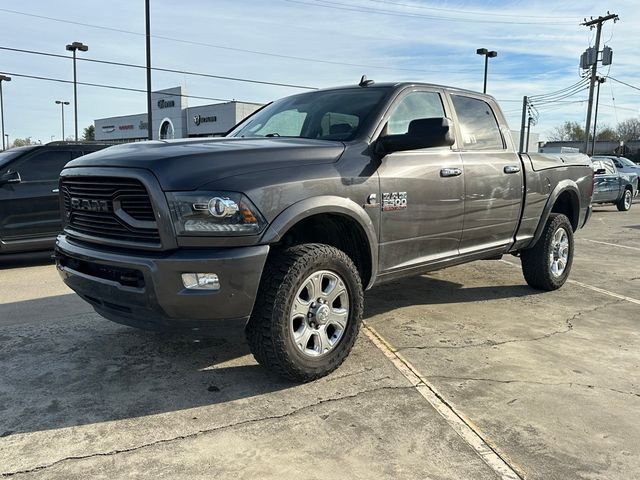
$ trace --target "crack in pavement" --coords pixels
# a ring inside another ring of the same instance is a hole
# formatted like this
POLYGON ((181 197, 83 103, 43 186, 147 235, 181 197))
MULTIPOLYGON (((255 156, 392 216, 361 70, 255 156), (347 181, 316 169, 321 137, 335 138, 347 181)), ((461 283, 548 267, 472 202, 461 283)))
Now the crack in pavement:
POLYGON ((462 377, 439 375, 430 375, 426 378, 444 379, 449 380, 471 381, 488 382, 507 384, 516 383, 532 384, 536 385, 553 386, 575 386, 593 389, 598 389, 607 390, 616 393, 633 396, 640 397, 640 394, 632 391, 624 391, 608 387, 572 382, 560 382, 554 383, 529 380, 519 380, 515 379, 507 380, 494 379, 490 378, 462 377))
POLYGON ((415 386, 411 385, 403 386, 399 385, 393 386, 385 386, 362 390, 353 394, 337 397, 326 398, 314 403, 305 405, 286 413, 279 414, 256 418, 243 420, 237 422, 206 429, 196 431, 188 434, 162 439, 147 443, 123 449, 118 449, 105 452, 99 452, 83 455, 68 456, 50 463, 33 467, 28 469, 10 472, 0 472, 0 477, 6 478, 18 475, 33 473, 47 469, 68 461, 81 460, 98 457, 105 457, 132 452, 154 446, 192 438, 232 428, 260 422, 285 418, 327 403, 353 399, 366 394, 387 390, 415 390, 415 386))
POLYGON ((416 350, 435 349, 458 349, 484 347, 492 347, 511 343, 532 342, 546 339, 556 335, 565 334, 573 330, 574 327, 573 322, 583 315, 597 311, 625 301, 621 299, 605 303, 589 310, 578 312, 571 317, 565 320, 566 329, 561 330, 557 330, 537 337, 525 339, 514 339, 499 341, 488 340, 478 343, 472 343, 464 345, 409 345, 396 347, 396 351, 400 351, 412 349, 416 350))

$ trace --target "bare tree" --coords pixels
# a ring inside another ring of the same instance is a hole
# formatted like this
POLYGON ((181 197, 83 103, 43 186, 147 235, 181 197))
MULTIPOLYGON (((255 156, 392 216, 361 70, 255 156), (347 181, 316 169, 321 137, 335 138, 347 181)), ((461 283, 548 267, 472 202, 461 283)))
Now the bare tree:
POLYGON ((616 130, 619 139, 625 142, 636 140, 640 140, 640 118, 631 118, 618 123, 616 130))

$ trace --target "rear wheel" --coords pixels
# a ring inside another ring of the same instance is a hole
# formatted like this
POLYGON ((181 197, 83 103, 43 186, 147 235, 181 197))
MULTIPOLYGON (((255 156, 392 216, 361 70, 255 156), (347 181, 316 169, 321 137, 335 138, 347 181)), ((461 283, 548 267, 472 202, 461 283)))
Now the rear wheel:
POLYGON ((259 363, 281 375, 293 380, 307 382, 326 375, 337 368, 349 354, 358 333, 363 313, 363 291, 358 271, 349 257, 339 249, 324 244, 303 244, 274 252, 266 265, 253 314, 246 328, 247 339, 252 353, 259 363))
POLYGON ((574 247, 572 226, 569 220, 564 214, 550 214, 541 236, 533 248, 521 251, 521 258, 523 274, 528 284, 533 288, 550 291, 560 288, 567 281, 572 264, 574 247))
POLYGON ((630 188, 627 188, 624 193, 622 197, 616 204, 618 210, 621 211, 627 211, 631 208, 633 196, 633 194, 630 188))

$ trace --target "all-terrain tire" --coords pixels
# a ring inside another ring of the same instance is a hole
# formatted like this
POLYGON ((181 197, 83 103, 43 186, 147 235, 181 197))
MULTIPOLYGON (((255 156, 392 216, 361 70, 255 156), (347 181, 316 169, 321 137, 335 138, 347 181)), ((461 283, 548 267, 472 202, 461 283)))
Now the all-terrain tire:
POLYGON ((522 269, 525 280, 531 287, 542 290, 551 291, 559 288, 567 281, 572 265, 574 250, 573 230, 569 220, 564 214, 552 213, 547 221, 541 236, 533 247, 521 252, 522 269), (560 272, 559 268, 560 263, 566 248, 566 260, 560 272), (562 252, 558 250, 560 242, 562 246, 562 252), (562 237, 562 242, 558 241, 562 237))
POLYGON ((361 280, 357 269, 350 258, 342 251, 334 247, 322 244, 303 244, 275 250, 271 253, 264 270, 252 315, 246 327, 246 336, 251 352, 260 364, 282 376, 298 382, 308 382, 326 375, 340 366, 352 348, 360 328, 363 312, 364 295, 361 280), (340 338, 330 351, 317 357, 307 355, 296 345, 291 325, 293 302, 298 294, 304 280, 314 273, 319 271, 334 272, 342 280, 348 294, 348 313, 346 325, 340 338))
POLYGON ((631 207, 633 199, 633 193, 631 189, 627 188, 624 193, 622 197, 616 204, 617 209, 620 211, 628 211, 631 207))

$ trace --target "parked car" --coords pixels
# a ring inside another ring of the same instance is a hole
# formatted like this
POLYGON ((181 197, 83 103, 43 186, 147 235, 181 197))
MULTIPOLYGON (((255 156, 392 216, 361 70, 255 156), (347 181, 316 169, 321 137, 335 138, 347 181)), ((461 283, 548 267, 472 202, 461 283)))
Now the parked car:
MULTIPOLYGON (((612 156, 595 156, 591 158, 594 160, 610 159, 614 164, 619 172, 633 174, 635 174, 637 179, 640 181, 640 165, 638 165, 632 161, 624 157, 612 156)), ((637 181, 634 189, 635 193, 637 197, 640 186, 637 181)))
POLYGON ((599 157, 593 157, 592 162, 594 173, 594 190, 592 203, 597 204, 610 203, 614 203, 617 207, 619 211, 628 211, 631 207, 634 195, 638 188, 638 175, 635 173, 626 173, 618 170, 612 159, 599 157))
POLYGON ((40 250, 53 249, 56 236, 62 229, 60 202, 58 191, 59 176, 66 163, 83 155, 105 148, 108 144, 84 142, 52 142, 47 144, 18 147, 0 152, 0 254, 40 250))
POLYGON ((570 272, 574 252, 573 234, 589 220, 593 177, 590 160, 586 155, 518 154, 503 114, 492 96, 429 84, 393 83, 375 85, 364 79, 358 85, 309 92, 276 101, 242 122, 224 138, 149 142, 118 146, 72 161, 62 173, 60 185, 65 211, 64 232, 58 237, 56 251, 58 271, 65 282, 107 319, 141 328, 187 330, 203 335, 208 330, 221 328, 221 320, 235 320, 245 326, 249 347, 259 363, 293 380, 307 381, 326 375, 341 364, 353 346, 363 315, 364 290, 391 280, 467 262, 513 254, 521 258, 524 277, 532 287, 549 291, 562 287, 570 272))

